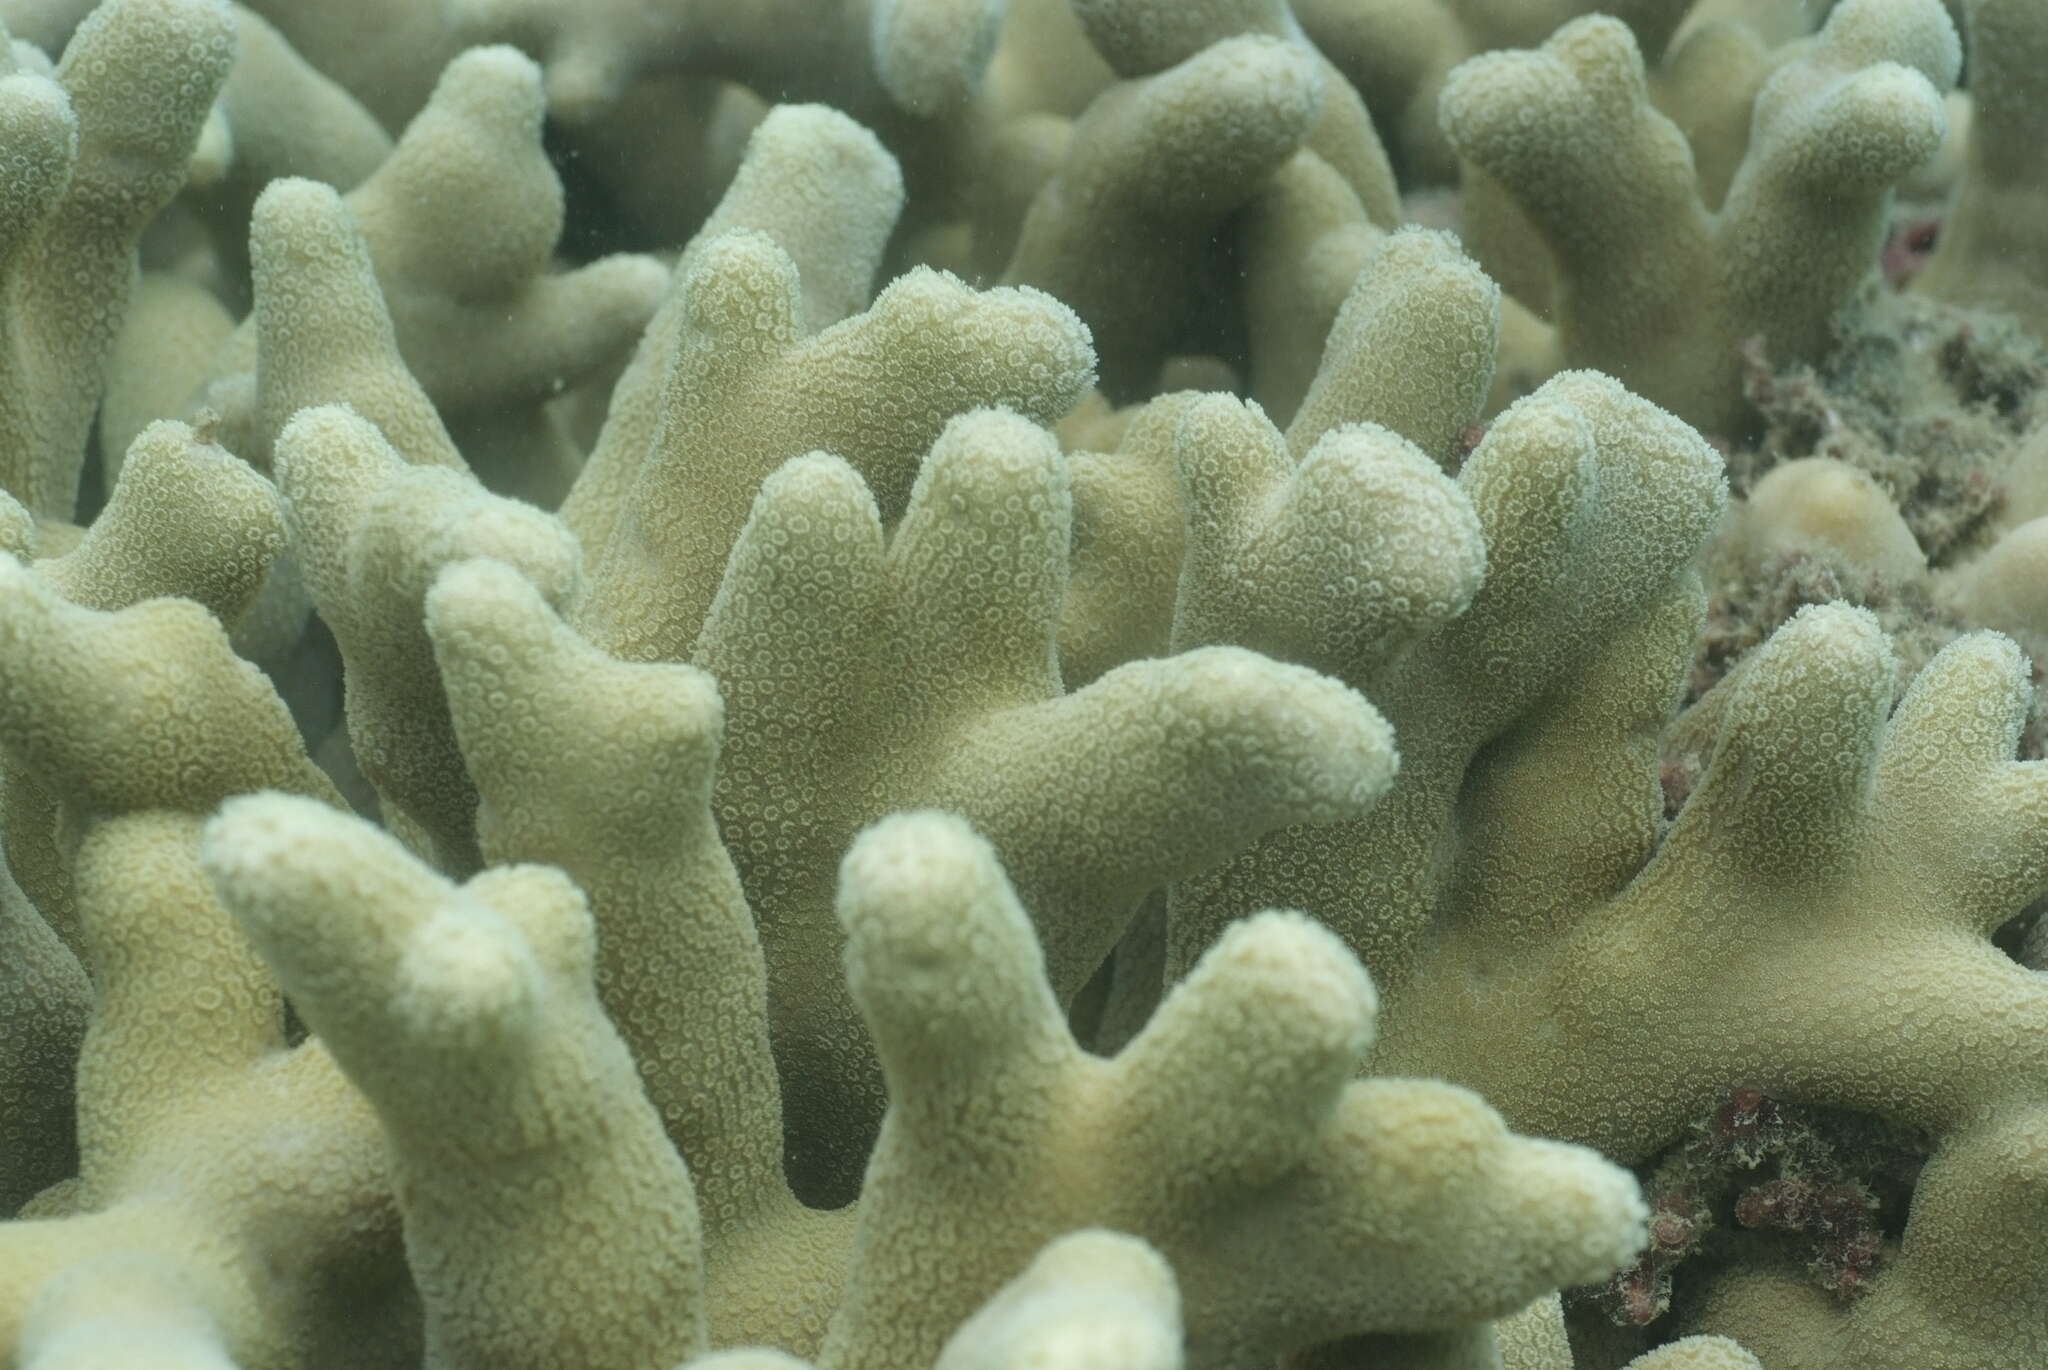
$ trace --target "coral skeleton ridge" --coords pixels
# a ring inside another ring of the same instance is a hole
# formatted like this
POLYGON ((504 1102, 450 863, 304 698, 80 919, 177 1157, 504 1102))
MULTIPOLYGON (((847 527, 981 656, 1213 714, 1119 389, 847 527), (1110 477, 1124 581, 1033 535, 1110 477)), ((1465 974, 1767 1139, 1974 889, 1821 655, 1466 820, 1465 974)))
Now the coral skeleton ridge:
POLYGON ((2035 1370, 2048 1356, 2048 336, 2048 6, 2033 0, 921 0, 0 0, 0 1362, 34 1370, 2035 1370))

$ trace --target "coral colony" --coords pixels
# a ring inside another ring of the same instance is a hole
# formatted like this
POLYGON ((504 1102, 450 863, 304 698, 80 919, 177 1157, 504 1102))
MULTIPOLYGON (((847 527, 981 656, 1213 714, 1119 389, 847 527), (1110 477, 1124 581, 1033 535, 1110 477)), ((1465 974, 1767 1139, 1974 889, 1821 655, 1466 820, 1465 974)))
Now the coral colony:
POLYGON ((2048 1351, 2048 734, 2037 662, 2048 656, 2048 5, 2038 0, 1421 0, 0 0, 0 1192, 0 1352, 31 1370, 2041 1370, 2048 1351))

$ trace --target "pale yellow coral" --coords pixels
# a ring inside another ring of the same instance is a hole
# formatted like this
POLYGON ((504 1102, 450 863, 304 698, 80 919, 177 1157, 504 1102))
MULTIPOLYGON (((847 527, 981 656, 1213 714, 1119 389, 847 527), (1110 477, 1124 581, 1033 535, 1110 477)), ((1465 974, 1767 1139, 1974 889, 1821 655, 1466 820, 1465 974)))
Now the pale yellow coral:
POLYGON ((1074 1233, 1050 1243, 1026 1268, 961 1325, 940 1353, 935 1370, 998 1370, 1026 1365, 1055 1365, 1064 1370, 1176 1370, 1183 1364, 1178 1289, 1169 1265, 1144 1242, 1092 1229, 1074 1233))
POLYGON ((829 0, 824 5, 788 0, 748 0, 735 6, 698 0, 595 0, 570 9, 533 0, 451 0, 446 10, 456 32, 469 41, 509 39, 531 44, 547 65, 549 108, 572 123, 595 118, 618 100, 636 75, 660 71, 715 74, 801 99, 825 98, 870 117, 896 109, 926 117, 952 112, 967 98, 992 54, 1001 13, 1000 0, 829 0))
POLYGON ((1292 0, 1302 25, 1360 94, 1400 155, 1408 180, 1441 181, 1455 178, 1457 164, 1437 124, 1437 100, 1447 74, 1465 57, 1495 49, 1535 46, 1567 22, 1597 9, 1629 25, 1643 51, 1658 56, 1690 8, 1692 0, 1613 0, 1597 6, 1589 0, 1292 0))
POLYGON ((1274 1353, 1349 1334, 1448 1328, 1515 1309, 1550 1281, 1583 1279, 1634 1251, 1643 1214, 1632 1183, 1585 1151, 1512 1136, 1474 1095, 1423 1081, 1346 1082, 1371 1033, 1373 995, 1362 970, 1329 933, 1299 915, 1267 912, 1234 926, 1167 999, 1137 1039, 1110 1061, 1080 1051, 1049 992, 1026 919, 987 847, 946 816, 907 813, 869 830, 847 854, 838 903, 848 932, 847 973, 890 1078, 893 1103, 867 1177, 852 1283, 823 1358, 845 1366, 916 1363, 929 1354, 935 1330, 960 1317, 1036 1244, 1029 1234, 1087 1221, 1145 1235, 1169 1260, 1183 1289, 1190 1359, 1205 1365, 1256 1365, 1274 1353), (914 1271, 948 1269, 944 1289, 918 1284, 914 1271))
MULTIPOLYGON (((262 3, 282 35, 405 134, 395 146, 263 28, 212 113, 218 4, 116 0, 80 31, 60 79, 22 44, 0 82, 0 133, 20 172, 0 192, 20 504, 1 502, 0 674, 8 885, 1 883, 1 1183, 27 1210, 0 1231, 0 1355, 36 1369, 128 1362, 224 1368, 436 1365, 861 1370, 1398 1365, 1566 1370, 1558 1284, 1615 1275, 1645 1235, 1631 1163, 1692 1137, 1730 1084, 1927 1138, 1929 1161, 1849 1303, 1803 1285, 1790 1237, 1727 1224, 1654 1333, 1580 1342, 1586 1370, 1658 1366, 2017 1370, 2041 1358, 2044 1076, 2041 926, 2004 928, 2048 887, 2041 766, 2010 759, 2032 686, 2010 642, 1965 635, 1891 708, 1895 665, 1871 619, 1836 605, 1797 616, 1683 723, 1704 774, 1658 767, 1703 602, 1694 562, 1723 498, 1716 453, 1654 399, 1733 433, 1741 336, 1810 357, 1907 161, 1931 144, 1955 47, 1934 0, 1842 0, 1817 38, 1748 32, 1723 4, 1659 65, 1681 5, 1642 0, 1450 79, 1468 245, 1562 322, 1565 346, 1655 393, 1576 370, 1444 235, 1401 229, 1369 101, 1418 170, 1433 146, 1411 117, 1454 53, 1544 39, 1583 3, 1021 0, 985 91, 993 1, 463 0, 453 18, 532 47, 455 52, 440 8, 262 3), (385 831, 346 814, 248 653, 296 640, 309 592, 340 651, 354 744, 326 738, 322 761, 371 773, 385 831), (593 178, 648 194, 688 184, 668 218, 566 200, 636 110, 694 112, 593 178), (565 266, 635 223, 687 224, 718 201, 670 273, 643 257, 565 266), (96 403, 114 484, 90 528, 71 527, 67 480, 96 403), (182 175, 193 193, 150 237, 147 309, 111 344, 140 223, 182 175), (249 262, 191 229, 202 196, 231 235, 259 178, 249 262), (1398 40, 1325 63, 1294 23, 1398 40), (802 90, 881 116, 873 134, 834 109, 760 105, 802 90), (612 126, 542 143, 544 108, 612 126), (1511 190, 1550 236, 1559 276, 1502 196, 1511 190), (915 260, 1055 287, 985 289, 915 260), (1337 67, 1370 59, 1387 88, 1354 91, 1337 67), (149 64, 173 18, 203 41, 149 64), (200 374, 214 410, 173 424, 200 374), (125 174, 95 136, 138 139, 125 174)), ((1835 465, 1791 463, 1764 479, 1724 540, 1752 564, 1816 550, 2032 632, 2043 531, 2022 469, 1983 546, 1929 573, 1890 506, 1835 465)), ((2019 29, 1973 69, 1995 132, 2023 61, 2019 29)), ((77 7, 21 0, 60 37, 77 7)))
POLYGON ((9 170, 0 193, 0 270, 8 283, 0 377, 0 484, 41 517, 70 519, 105 364, 132 286, 136 245, 149 221, 174 195, 215 94, 227 76, 233 52, 233 16, 221 0, 124 0, 98 8, 73 38, 53 79, 22 68, 10 52, 0 63, 0 140, 8 149, 9 170))
POLYGON ((820 106, 784 107, 773 110, 751 134, 736 176, 704 225, 684 250, 663 301, 616 386, 587 460, 562 505, 562 515, 593 555, 603 550, 630 504, 640 473, 661 435, 668 407, 669 369, 692 331, 690 286, 697 262, 729 233, 746 230, 767 234, 794 265, 799 285, 803 331, 817 333, 867 306, 883 250, 902 207, 904 191, 899 166, 870 132, 839 113, 820 106))
POLYGON ((377 1110, 404 1218, 408 1268, 426 1306, 426 1363, 458 1370, 516 1363, 538 1367, 668 1364, 703 1346, 696 1210, 688 1175, 640 1090, 631 1059, 598 1006, 591 981, 595 941, 583 897, 559 872, 537 867, 497 867, 457 890, 367 825, 313 801, 260 794, 230 802, 208 828, 202 853, 208 877, 229 909, 290 987, 294 1004, 377 1110))
POLYGON ((1773 468, 1747 496, 1732 527, 1724 534, 1752 570, 1799 553, 1822 555, 1865 573, 1884 577, 1893 584, 1910 584, 1926 574, 1926 559, 1897 508, 1870 476, 1837 460, 1815 456, 1783 463, 1773 468))
POLYGON ((481 794, 477 830, 483 854, 494 861, 547 861, 567 871, 588 894, 597 926, 596 989, 669 1136, 691 1166, 703 1221, 714 1331, 722 1343, 770 1339, 802 1349, 819 1343, 837 1291, 849 1216, 802 1210, 782 1177, 782 1104, 769 1044, 766 974, 754 921, 709 807, 724 717, 713 679, 689 666, 617 662, 576 636, 527 580, 501 562, 470 562, 445 570, 427 596, 427 619, 464 758, 481 794))
MULTIPOLYGON (((592 589, 576 610, 577 625, 610 651, 642 659, 677 659, 689 651, 710 607, 735 538, 762 481, 783 462, 816 449, 853 463, 892 519, 900 513, 924 453, 952 415, 998 403, 1044 423, 1077 399, 1092 367, 1086 332, 1068 310, 1034 290, 975 291, 941 274, 918 270, 896 280, 864 312, 805 337, 802 288, 792 259, 764 234, 725 234, 702 248, 685 282, 681 340, 663 386, 661 431, 649 450, 619 458, 638 465, 626 502, 592 557, 592 589)), ((580 513, 573 495, 564 517, 580 513)))
POLYGON ((8 875, 0 885, 0 1089, 0 1153, 8 1158, 0 1173, 0 1206, 11 1213, 40 1189, 73 1173, 77 1162, 75 1122, 70 1082, 91 1007, 92 991, 79 960, 8 875))
POLYGON ((94 1009, 78 1061, 78 1175, 37 1197, 26 1216, 0 1229, 0 1343, 29 1363, 59 1364, 99 1347, 155 1337, 202 1362, 264 1367, 329 1363, 349 1310, 380 1309, 375 1355, 405 1343, 404 1290, 390 1263, 394 1233, 373 1121, 318 1043, 286 1049, 281 996, 247 943, 225 918, 195 860, 201 816, 227 795, 272 784, 331 798, 333 790, 305 759, 286 711, 255 669, 233 658, 220 623, 194 602, 159 598, 110 614, 67 604, 34 573, 10 562, 0 567, 0 734, 11 782, 27 778, 64 805, 63 872, 75 888, 73 939, 94 979, 94 1009))
POLYGON ((1650 104, 1642 57, 1625 25, 1599 16, 1566 24, 1536 52, 1493 54, 1466 62, 1445 83, 1443 127, 1460 155, 1506 189, 1555 257, 1560 279, 1554 306, 1560 362, 1603 369, 1652 400, 1715 433, 1736 434, 1744 424, 1738 345, 1758 334, 1774 357, 1809 358, 1825 349, 1830 318, 1868 272, 1885 228, 1883 214, 1889 187, 1937 149, 1945 126, 1941 94, 1957 77, 1960 43, 1938 0, 1847 0, 1799 59, 1780 67, 1758 92, 1749 151, 1719 211, 1709 213, 1701 199, 1685 137, 1650 104))
MULTIPOLYGON (((879 1112, 879 1088, 847 1030, 851 1005, 818 976, 838 939, 827 919, 831 859, 858 827, 899 806, 938 803, 969 816, 996 841, 1040 916, 1058 993, 1071 996, 1113 943, 1128 908, 1163 876, 1212 860, 1215 847, 1271 825, 1354 813, 1378 792, 1392 763, 1386 737, 1362 700, 1329 682, 1234 650, 1133 663, 1063 697, 1053 648, 1068 537, 1065 480, 1049 438, 1014 417, 987 413, 956 420, 928 457, 905 517, 885 546, 871 499, 842 464, 812 457, 786 466, 762 489, 694 658, 722 681, 731 732, 718 797, 721 828, 763 923, 771 982, 785 1079, 805 1096, 804 1112, 842 1129, 879 1112)), ((842 1185, 865 1140, 832 1161, 842 1185)))
POLYGON ((467 473, 436 465, 408 465, 370 422, 339 406, 301 410, 279 437, 277 468, 307 585, 335 635, 348 668, 348 726, 358 762, 390 806, 392 821, 409 824, 418 844, 450 871, 471 871, 480 864, 474 837, 475 791, 456 750, 442 687, 421 618, 423 598, 443 565, 488 555, 517 566, 559 601, 576 589, 580 571, 578 548, 557 520, 526 504, 489 494, 467 473))
POLYGON ((654 312, 668 275, 653 259, 621 253, 570 271, 554 271, 551 259, 563 220, 562 189, 540 146, 541 100, 537 67, 509 48, 473 49, 449 64, 431 99, 378 168, 342 197, 329 187, 293 180, 273 181, 256 204, 250 239, 256 310, 216 357, 205 397, 253 461, 266 462, 279 428, 301 406, 347 401, 374 419, 412 460, 456 461, 449 423, 462 428, 480 467, 498 484, 559 501, 578 462, 538 409, 541 402, 619 361, 654 312))
POLYGON ((2037 230, 2048 196, 2048 182, 2039 169, 2040 148, 2048 127, 2048 92, 2043 92, 2042 73, 2048 62, 2048 18, 2031 0, 1969 0, 1962 6, 1968 32, 1972 114, 1964 172, 1942 224, 1936 250, 1913 286, 1945 300, 2012 311, 2038 336, 2048 336, 2048 256, 2037 230))

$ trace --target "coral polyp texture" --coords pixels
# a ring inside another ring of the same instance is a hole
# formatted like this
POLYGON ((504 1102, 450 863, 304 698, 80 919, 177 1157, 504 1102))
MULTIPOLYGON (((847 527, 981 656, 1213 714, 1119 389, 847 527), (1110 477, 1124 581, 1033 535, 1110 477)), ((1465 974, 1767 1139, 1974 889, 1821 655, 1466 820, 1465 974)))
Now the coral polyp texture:
POLYGON ((976 0, 0 0, 0 1361, 43 1370, 2039 1370, 2048 1342, 2048 714, 2035 654, 2048 650, 2048 5, 2022 0, 976 0))

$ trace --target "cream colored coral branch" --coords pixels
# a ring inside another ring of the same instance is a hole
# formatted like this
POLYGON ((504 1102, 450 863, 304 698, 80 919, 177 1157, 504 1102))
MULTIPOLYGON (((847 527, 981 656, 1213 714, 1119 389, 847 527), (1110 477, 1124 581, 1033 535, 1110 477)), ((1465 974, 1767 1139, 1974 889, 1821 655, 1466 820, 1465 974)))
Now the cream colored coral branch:
POLYGON ((269 793, 234 800, 208 825, 202 853, 207 874, 224 902, 289 988, 295 1005, 378 1112, 405 1221, 408 1266, 426 1307, 426 1364, 446 1368, 666 1365, 703 1346, 698 1218, 689 1176, 641 1091, 631 1059, 598 1005, 592 981, 594 935, 582 895, 557 871, 539 867, 496 867, 457 889, 366 823, 310 801, 269 793))
POLYGON ((1957 303, 1998 308, 2016 313, 2038 336, 2048 336, 2048 257, 2035 230, 2048 203, 2048 179, 2040 170, 2040 150, 2048 129, 2048 101, 2041 90, 2043 66, 2048 66, 2048 12, 2026 0, 1971 0, 1963 5, 1968 43, 1971 116, 1966 165, 1955 199, 1941 222, 1937 248, 1913 287, 1957 303))
POLYGON ((1107 951, 1145 890, 1270 826, 1357 813, 1382 789, 1393 761, 1387 738, 1361 699, 1331 682, 1233 649, 1134 663, 1063 696, 1054 649, 1069 532, 1066 478, 1050 436, 1012 415, 983 411, 953 421, 927 458, 903 519, 886 541, 871 496, 845 464, 818 455, 789 463, 766 483, 741 534, 694 659, 722 682, 729 733, 715 809, 763 931, 780 1059, 794 1117, 818 1120, 825 1130, 802 1143, 796 1181, 844 1194, 880 1107, 880 1082, 852 1030, 852 1007, 829 967, 839 940, 829 914, 831 865, 853 832, 894 808, 937 803, 968 816, 995 840, 1039 914, 1059 995, 1072 995, 1107 951))
POLYGON ((97 8, 73 37, 53 78, 22 69, 11 51, 0 57, 0 140, 8 148, 9 172, 0 191, 0 272, 6 279, 6 302, 0 309, 0 484, 42 518, 71 519, 102 376, 133 283, 136 245, 149 223, 183 183, 187 159, 233 59, 233 19, 223 0, 125 0, 97 8))
POLYGON ((1443 127, 1460 156, 1505 188, 1553 253, 1560 276, 1554 311, 1561 363, 1605 370, 1648 398, 1713 433, 1738 434, 1744 423, 1738 347, 1758 335, 1772 357, 1811 358, 1825 348, 1830 318, 1870 269, 1884 231, 1889 188, 1937 149, 1945 127, 1942 94, 1957 78, 1960 43, 1938 0, 1846 0, 1797 59, 1780 67, 1757 94, 1749 150, 1719 211, 1709 214, 1696 187, 1690 150, 1676 126, 1650 106, 1642 57, 1624 24, 1597 16, 1568 23, 1536 51, 1476 57, 1453 72, 1442 95, 1443 127))
POLYGON ((1512 1311, 1549 1284, 1593 1278, 1637 1248, 1643 1211, 1631 1180, 1587 1151, 1513 1136, 1475 1096, 1431 1082, 1349 1079, 1371 1038, 1375 1001, 1365 973, 1330 933, 1298 914, 1264 912, 1234 926, 1175 989, 1138 1038, 1112 1061, 1090 1056, 1072 1041, 1025 915, 988 846, 953 818, 913 812, 872 827, 847 853, 839 899, 849 981, 890 1079, 891 1109, 867 1177, 848 1293, 822 1358, 847 1370, 925 1360, 945 1326, 963 1316, 1050 1232, 1086 1221, 1144 1235, 1171 1263, 1185 1298, 1189 1360, 1203 1366, 1246 1366, 1335 1337, 1368 1332, 1448 1329, 1512 1311), (943 1284, 918 1276, 943 1268, 943 1284))

